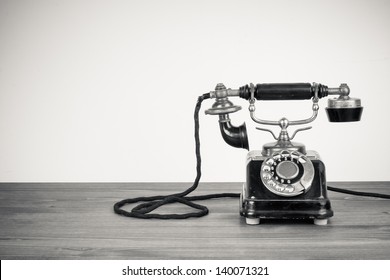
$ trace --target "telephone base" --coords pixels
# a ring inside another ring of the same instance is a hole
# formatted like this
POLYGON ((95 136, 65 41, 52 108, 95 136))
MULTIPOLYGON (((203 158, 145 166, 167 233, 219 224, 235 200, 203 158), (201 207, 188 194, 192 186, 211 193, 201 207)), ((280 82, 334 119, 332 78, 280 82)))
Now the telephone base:
POLYGON ((294 196, 281 196, 270 191, 262 182, 260 178, 260 172, 264 157, 260 156, 253 156, 254 152, 250 155, 247 166, 247 179, 240 197, 240 214, 245 217, 249 224, 259 224, 260 220, 267 219, 283 220, 288 219, 299 219, 314 220, 315 225, 327 225, 327 219, 333 216, 333 212, 330 201, 327 195, 327 191, 325 171, 325 167, 321 160, 311 155, 310 159, 314 168, 314 177, 310 188, 304 193, 294 196))
POLYGON ((329 218, 333 216, 333 211, 330 206, 330 202, 326 194, 326 186, 322 186, 320 192, 322 195, 315 197, 309 190, 309 193, 300 195, 293 198, 283 198, 285 197, 277 198, 275 197, 271 199, 267 197, 245 198, 246 188, 244 183, 244 189, 240 199, 240 215, 246 218, 246 223, 252 225, 260 223, 260 220, 267 219, 275 219, 279 220, 288 219, 308 219, 313 220, 315 225, 326 225, 329 218))

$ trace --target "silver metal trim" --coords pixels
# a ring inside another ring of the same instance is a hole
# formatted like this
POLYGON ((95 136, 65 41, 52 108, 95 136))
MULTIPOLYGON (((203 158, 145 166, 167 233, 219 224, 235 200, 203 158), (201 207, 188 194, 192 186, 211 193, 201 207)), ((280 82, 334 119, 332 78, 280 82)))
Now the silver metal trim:
POLYGON ((294 131, 293 135, 290 137, 290 141, 291 139, 292 141, 298 132, 308 130, 312 128, 311 126, 308 127, 300 128, 294 131))
MULTIPOLYGON (((270 157, 272 155, 264 155, 261 150, 253 150, 249 152, 248 153, 246 157, 246 164, 247 164, 251 161, 263 161, 270 157)), ((307 150, 305 156, 311 160, 321 160, 319 153, 313 150, 307 150)))
POLYGON ((328 95, 333 95, 348 96, 350 92, 350 88, 349 87, 346 83, 341 83, 339 87, 333 88, 329 88, 327 89, 328 95))
POLYGON ((205 110, 205 114, 212 115, 227 114, 236 112, 242 109, 242 107, 234 104, 228 100, 223 101, 225 102, 220 102, 220 100, 217 100, 212 106, 212 108, 205 110))
POLYGON ((273 142, 264 144, 263 146, 262 153, 263 155, 268 157, 275 153, 278 153, 284 150, 292 151, 296 151, 301 153, 303 154, 307 154, 305 145, 301 143, 289 141, 276 141, 278 142, 273 142))
POLYGON ((264 131, 271 133, 271 134, 275 140, 278 140, 278 137, 274 134, 272 130, 264 128, 258 127, 256 127, 256 129, 264 131))
MULTIPOLYGON (((233 89, 230 88, 226 89, 224 93, 225 97, 232 97, 239 96, 239 89, 233 89)), ((215 91, 210 91, 209 94, 210 94, 210 98, 217 98, 220 94, 219 92, 215 91)))
POLYGON ((328 99, 328 108, 354 108, 361 107, 361 100, 358 98, 354 98, 346 96, 341 96, 338 98, 328 99))
POLYGON ((210 93, 210 97, 216 99, 215 102, 210 109, 205 110, 205 114, 212 115, 216 115, 233 113, 238 111, 241 110, 241 106, 235 105, 228 99, 229 94, 236 94, 231 96, 239 95, 239 91, 237 90, 226 89, 226 88, 223 83, 218 83, 215 88, 215 91, 211 92, 210 93))
MULTIPOLYGON (((285 117, 278 121, 266 120, 259 119, 255 114, 256 109, 255 104, 254 91, 254 87, 252 83, 250 89, 251 93, 251 97, 249 101, 250 105, 249 105, 248 109, 250 113, 250 116, 255 123, 266 125, 278 125, 282 127, 281 122, 281 120, 286 119, 285 117)), ((315 120, 318 114, 319 107, 318 104, 319 99, 318 96, 318 89, 319 85, 316 83, 312 83, 315 88, 314 96, 312 99, 313 103, 312 108, 312 112, 313 110, 312 116, 306 119, 291 121, 288 122, 288 125, 300 125, 309 123, 315 120)))

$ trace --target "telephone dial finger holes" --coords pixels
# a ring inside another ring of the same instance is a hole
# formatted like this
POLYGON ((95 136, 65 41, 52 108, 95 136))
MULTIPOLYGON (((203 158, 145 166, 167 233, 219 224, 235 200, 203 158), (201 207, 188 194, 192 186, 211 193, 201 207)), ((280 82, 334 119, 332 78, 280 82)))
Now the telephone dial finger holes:
POLYGON ((263 162, 260 173, 261 180, 266 188, 277 195, 284 196, 296 196, 308 191, 314 178, 314 168, 312 162, 303 154, 296 151, 291 152, 291 151, 284 150, 274 154, 263 162))

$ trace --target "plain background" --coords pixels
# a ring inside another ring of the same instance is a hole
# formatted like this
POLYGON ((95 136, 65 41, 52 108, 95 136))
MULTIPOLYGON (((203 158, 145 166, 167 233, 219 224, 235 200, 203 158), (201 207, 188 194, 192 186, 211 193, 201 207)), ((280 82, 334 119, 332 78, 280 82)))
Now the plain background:
MULTIPOLYGON (((8 1, 0 0, 0 182, 78 181, 83 182, 193 181, 195 174, 195 163, 193 133, 193 112, 197 96, 213 89, 221 81, 228 87, 237 88, 248 83, 299 82, 317 82, 330 86, 349 83, 352 96, 361 98, 364 110, 361 122, 337 124, 329 123, 325 115, 326 100, 321 100, 319 115, 311 130, 298 134, 295 141, 306 143, 307 149, 318 151, 327 167, 327 180, 332 181, 365 181, 390 180, 388 148, 389 137, 390 17, 390 1, 203 1, 146 1, 8 1)), ((200 120, 203 167, 203 181, 244 181, 246 150, 235 149, 224 143, 219 133, 217 117, 204 115, 203 111, 214 103, 209 100, 204 103, 200 120)), ((284 115, 292 120, 311 116, 311 101, 289 102, 256 102, 258 117, 278 120, 284 115)), ((262 145, 273 140, 268 133, 257 131, 249 117, 247 101, 236 99, 232 100, 244 109, 230 116, 234 124, 247 123, 251 149, 261 149, 262 145)))

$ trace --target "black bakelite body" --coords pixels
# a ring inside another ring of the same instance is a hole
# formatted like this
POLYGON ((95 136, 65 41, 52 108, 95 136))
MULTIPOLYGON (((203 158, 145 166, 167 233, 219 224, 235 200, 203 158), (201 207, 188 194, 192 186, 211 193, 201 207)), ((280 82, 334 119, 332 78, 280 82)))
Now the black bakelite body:
POLYGON ((226 121, 224 122, 220 122, 220 128, 221 134, 226 143, 234 147, 249 150, 249 146, 246 127, 245 123, 243 124, 238 127, 233 126, 230 122, 231 121, 226 121))
POLYGON ((247 168, 247 181, 240 199, 240 214, 247 218, 274 219, 326 219, 333 216, 333 211, 327 195, 327 190, 325 174, 325 167, 322 161, 318 160, 312 160, 315 171, 315 175, 311 187, 306 193, 292 197, 285 197, 277 195, 268 190, 263 184, 260 177, 260 171, 263 160, 253 160, 248 163, 247 168))

